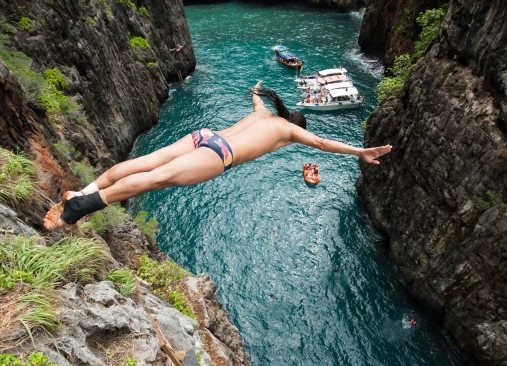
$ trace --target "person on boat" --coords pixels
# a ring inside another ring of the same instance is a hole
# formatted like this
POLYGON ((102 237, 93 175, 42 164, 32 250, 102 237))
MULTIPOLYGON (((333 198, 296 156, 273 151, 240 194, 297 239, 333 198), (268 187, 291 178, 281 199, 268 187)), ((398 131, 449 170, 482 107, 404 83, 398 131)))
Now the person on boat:
POLYGON ((175 186, 184 186, 197 184, 216 178, 229 169, 294 143, 299 143, 328 152, 355 155, 365 162, 372 164, 380 164, 379 158, 392 150, 391 145, 368 148, 355 147, 344 143, 320 137, 306 131, 306 120, 303 114, 289 111, 276 93, 270 89, 261 89, 261 80, 251 89, 253 108, 253 112, 226 129, 216 132, 206 128, 196 130, 170 145, 143 156, 116 164, 79 192, 68 191, 63 194, 62 201, 52 206, 44 217, 44 226, 51 230, 66 224, 73 224, 86 215, 104 208, 109 204, 126 200, 149 191, 175 186), (273 114, 265 105, 261 97, 267 98, 275 107, 277 114, 273 114))

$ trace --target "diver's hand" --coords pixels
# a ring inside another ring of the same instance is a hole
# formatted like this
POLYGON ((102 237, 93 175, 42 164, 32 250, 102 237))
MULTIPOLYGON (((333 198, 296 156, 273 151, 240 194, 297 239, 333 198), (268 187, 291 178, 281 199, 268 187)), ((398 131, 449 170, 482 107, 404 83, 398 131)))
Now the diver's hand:
POLYGON ((365 148, 358 154, 361 160, 365 161, 367 163, 377 165, 381 163, 377 159, 382 156, 389 153, 391 151, 392 147, 391 145, 385 145, 383 146, 371 148, 365 148))
POLYGON ((259 80, 253 89, 254 90, 256 90, 260 89, 262 82, 262 80, 259 80))

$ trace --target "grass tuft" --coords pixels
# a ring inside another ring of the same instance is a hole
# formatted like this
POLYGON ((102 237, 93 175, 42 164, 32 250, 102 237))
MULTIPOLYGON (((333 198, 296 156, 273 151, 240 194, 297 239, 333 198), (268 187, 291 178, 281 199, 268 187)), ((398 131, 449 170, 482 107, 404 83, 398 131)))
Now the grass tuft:
POLYGON ((0 177, 0 201, 12 204, 16 204, 28 198, 34 192, 35 186, 36 169, 34 163, 22 155, 14 153, 6 149, 0 148, 0 166, 1 170, 0 177))
POLYGON ((135 275, 134 275, 133 271, 127 268, 118 269, 114 270, 106 276, 106 280, 113 282, 118 289, 121 294, 125 296, 129 296, 134 290, 136 285, 135 275))

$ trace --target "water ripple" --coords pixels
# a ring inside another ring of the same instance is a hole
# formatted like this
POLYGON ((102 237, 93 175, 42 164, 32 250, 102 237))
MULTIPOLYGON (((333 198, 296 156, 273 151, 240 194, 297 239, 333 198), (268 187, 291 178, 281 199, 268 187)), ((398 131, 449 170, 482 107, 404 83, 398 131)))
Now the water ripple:
MULTIPOLYGON (((354 184, 359 172, 356 157, 327 154, 304 146, 291 146, 282 150, 235 168, 215 180, 191 187, 179 187, 146 194, 132 201, 129 210, 146 209, 158 220, 161 230, 158 240, 162 249, 178 262, 196 273, 208 272, 217 283, 220 297, 245 341, 253 365, 459 365, 459 355, 446 339, 434 321, 419 310, 405 294, 382 251, 382 238, 372 227, 358 199, 354 184), (302 178, 301 164, 308 161, 319 162, 322 181, 314 188, 307 187, 302 178), (415 332, 407 333, 400 320, 406 311, 417 311, 422 325, 415 332)), ((160 120, 156 127, 137 139, 133 155, 144 154, 174 141, 198 127, 224 128, 252 111, 251 98, 245 93, 261 78, 265 86, 275 89, 291 109, 299 99, 292 80, 296 72, 277 63, 273 56, 272 46, 282 42, 305 60, 304 73, 340 65, 348 69, 359 89, 366 97, 367 105, 358 110, 329 113, 307 112, 308 128, 319 135, 360 146, 362 142, 361 123, 375 107, 375 88, 379 78, 378 67, 357 52, 356 39, 361 19, 360 13, 340 14, 305 9, 294 6, 271 7, 225 3, 214 5, 186 6, 186 11, 197 59, 196 71, 181 84, 171 85, 168 99, 161 109, 160 120)))

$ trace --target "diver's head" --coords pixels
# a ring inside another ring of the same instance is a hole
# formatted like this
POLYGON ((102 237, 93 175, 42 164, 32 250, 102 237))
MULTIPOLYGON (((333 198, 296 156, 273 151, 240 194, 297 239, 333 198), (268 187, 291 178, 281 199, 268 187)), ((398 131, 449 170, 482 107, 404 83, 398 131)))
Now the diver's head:
POLYGON ((306 119, 304 115, 302 113, 298 112, 290 112, 289 117, 286 119, 290 122, 304 129, 306 129, 306 119))

